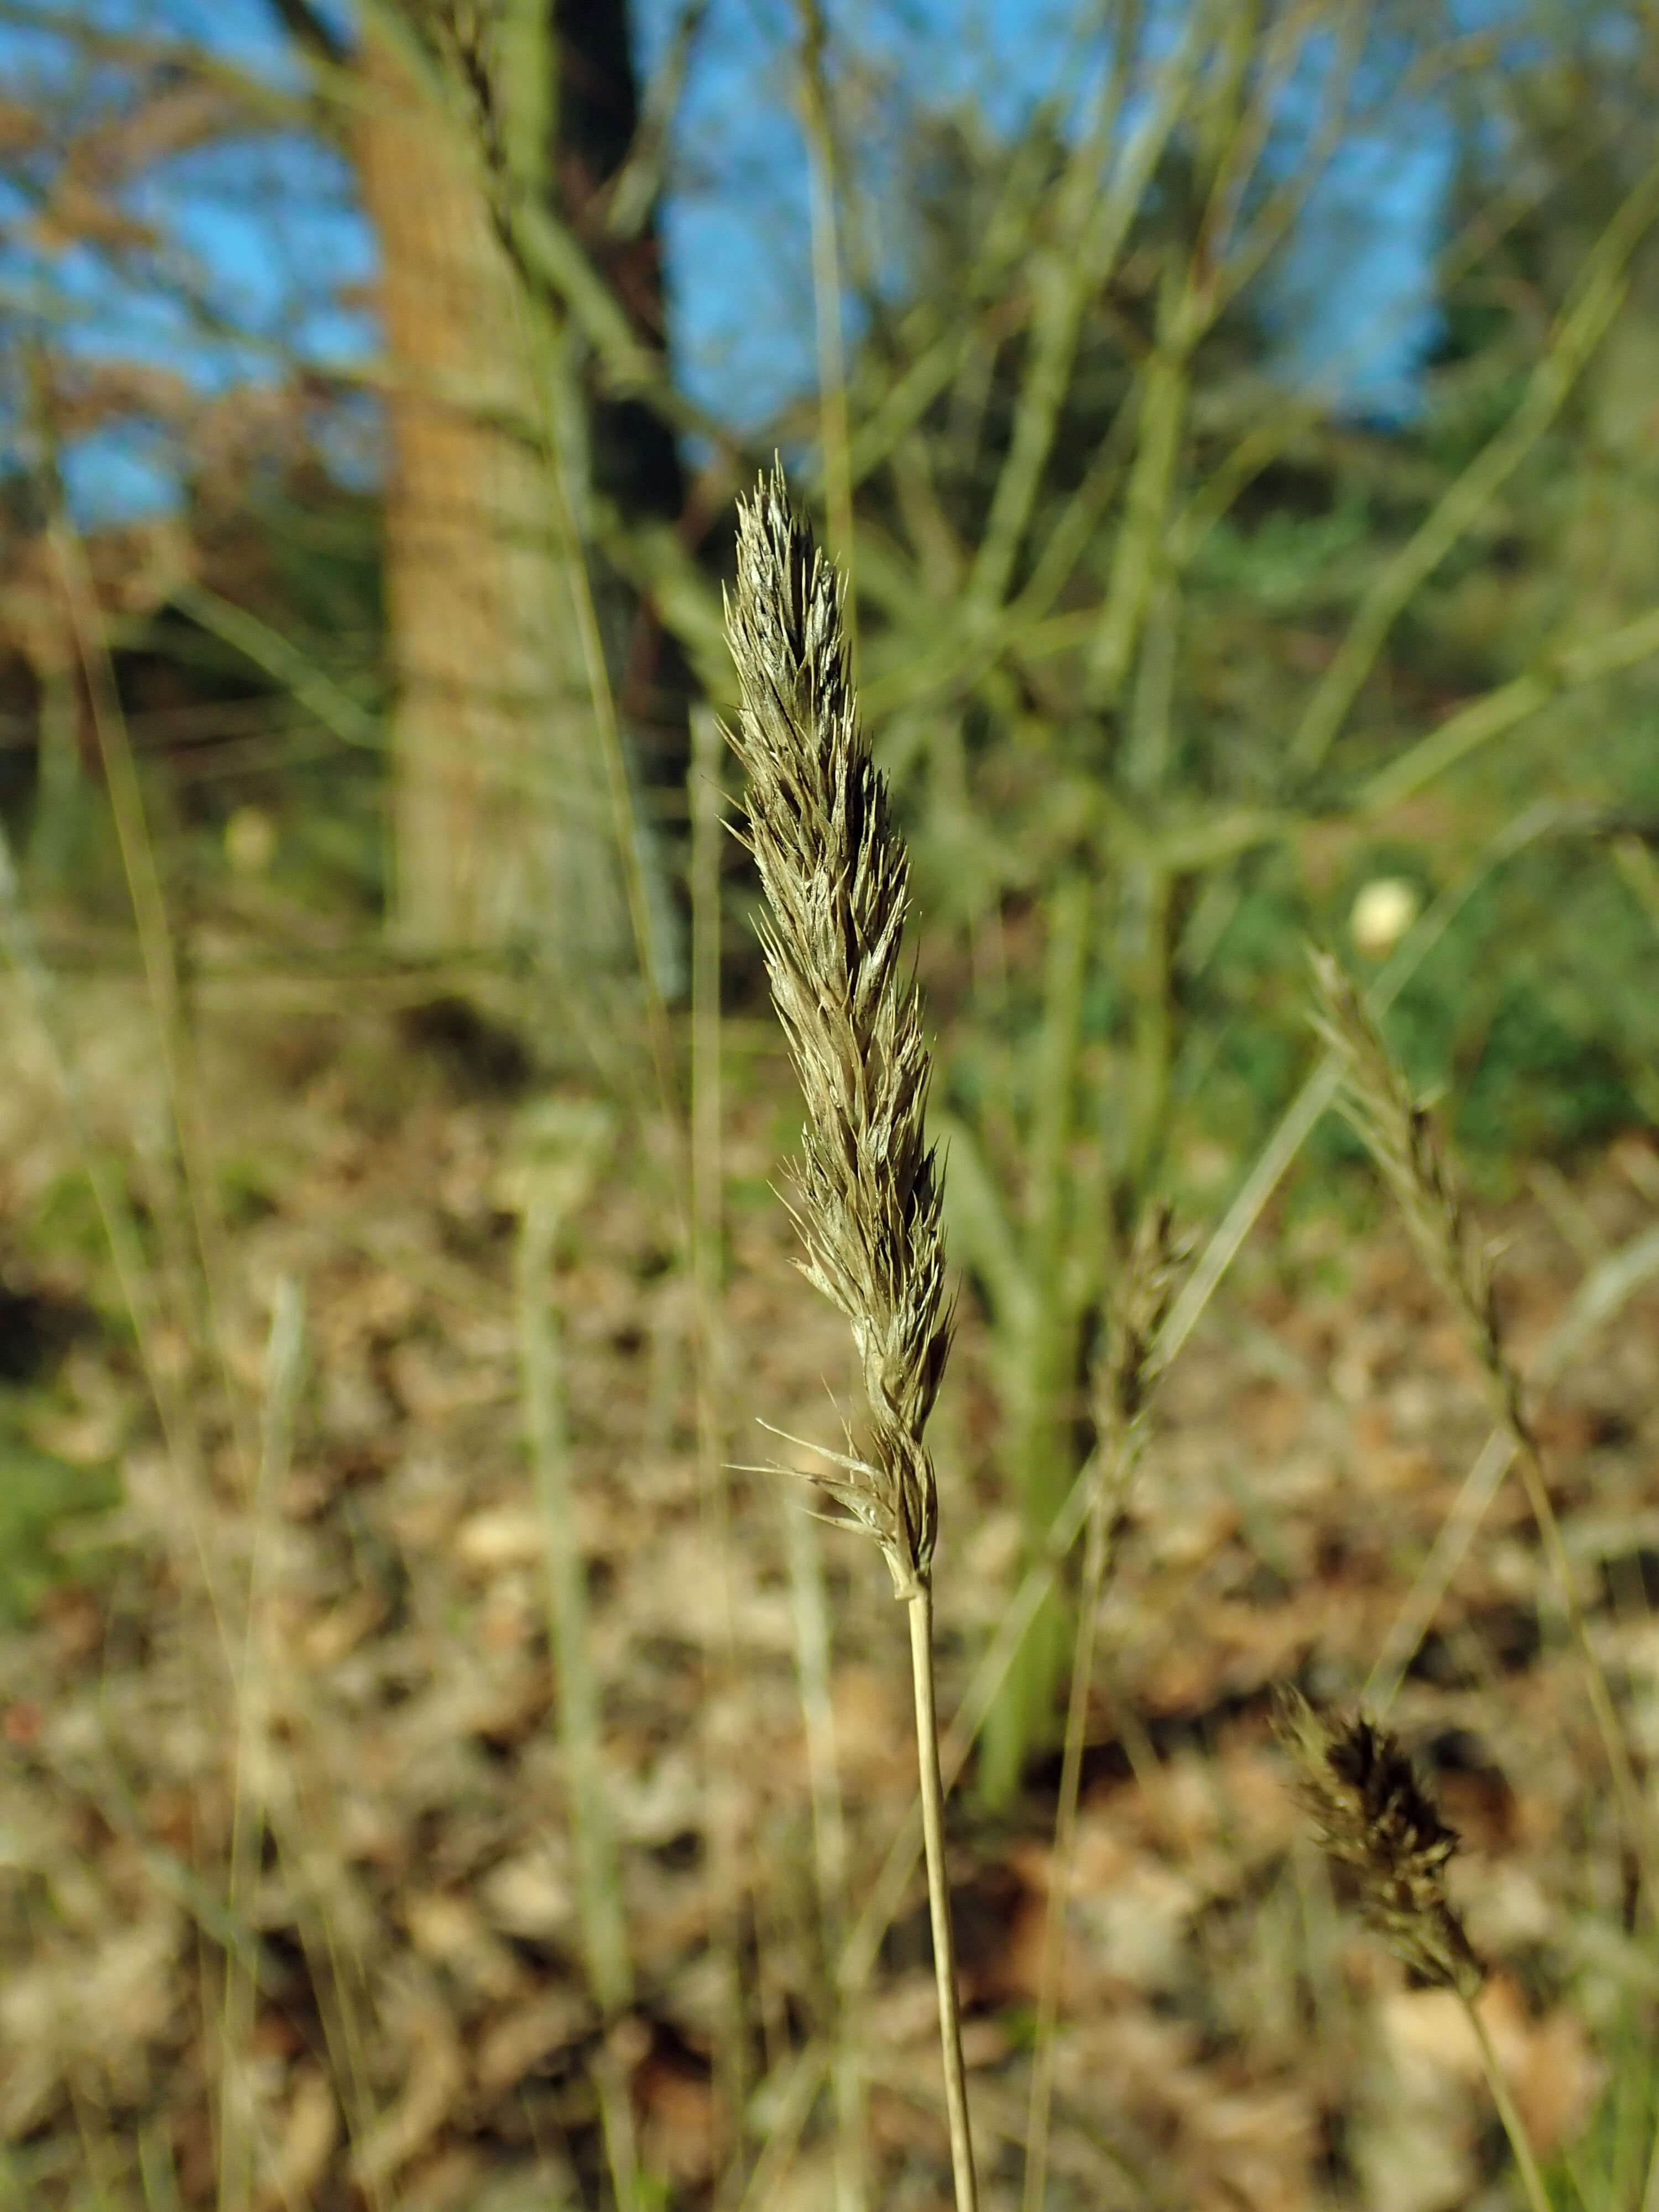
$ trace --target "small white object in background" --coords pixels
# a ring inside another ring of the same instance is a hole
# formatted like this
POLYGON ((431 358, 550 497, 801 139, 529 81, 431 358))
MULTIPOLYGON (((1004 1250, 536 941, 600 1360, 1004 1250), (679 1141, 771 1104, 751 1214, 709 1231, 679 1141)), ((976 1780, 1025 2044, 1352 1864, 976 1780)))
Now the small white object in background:
POLYGON ((245 805, 235 810, 226 823, 223 836, 224 850, 230 866, 239 874, 251 876, 265 873, 274 859, 277 839, 276 824, 269 812, 255 805, 245 805))
POLYGON ((1419 903, 1417 890, 1410 882, 1398 878, 1378 878, 1364 884, 1357 895, 1350 918, 1351 933, 1356 947, 1365 955, 1379 957, 1390 951, 1416 919, 1419 903))

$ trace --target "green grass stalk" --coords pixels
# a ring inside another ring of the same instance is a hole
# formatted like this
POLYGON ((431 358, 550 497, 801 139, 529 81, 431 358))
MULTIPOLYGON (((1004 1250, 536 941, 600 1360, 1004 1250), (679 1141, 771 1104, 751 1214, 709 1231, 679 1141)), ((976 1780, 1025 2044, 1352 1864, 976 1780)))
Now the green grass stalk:
POLYGON ((227 1273, 222 1237, 200 1102, 187 1058, 177 954, 135 759, 103 624, 81 540, 56 500, 47 532, 82 670, 135 921, 201 1280, 210 1350, 216 1360, 245 1481, 250 1484, 258 1463, 242 1391, 236 1385, 227 1353, 221 1307, 227 1273))
MULTIPOLYGON (((1043 1015, 1024 1176, 1023 1235, 1006 1237, 1000 1252, 980 1233, 972 1256, 992 1285, 1003 1400, 1008 1421, 1007 1475, 1024 1528, 1026 1558, 1040 1555, 1076 1464, 1070 1443, 1081 1356, 1073 1244, 1078 1227, 1066 1160, 1074 1130, 1082 1038, 1081 1014, 1093 902, 1085 882, 1076 877, 1060 886, 1049 902, 1043 1015)), ((1001 1810, 1012 1800, 1033 1746, 1051 1738, 1054 1706, 1066 1664, 1066 1615, 1053 1595, 1041 1607, 988 1722, 976 1789, 987 1806, 1001 1810)))

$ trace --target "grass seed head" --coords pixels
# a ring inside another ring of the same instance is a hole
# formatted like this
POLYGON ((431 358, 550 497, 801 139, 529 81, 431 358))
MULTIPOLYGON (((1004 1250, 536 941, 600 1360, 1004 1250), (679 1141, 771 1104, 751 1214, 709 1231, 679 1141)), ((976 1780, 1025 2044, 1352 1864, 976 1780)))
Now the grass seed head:
POLYGON ((1162 1201, 1148 1205, 1138 1223, 1127 1259, 1108 1297, 1104 1346, 1092 1379, 1096 1427, 1104 1437, 1130 1431, 1143 1419, 1148 1398, 1161 1370, 1153 1356, 1157 1339, 1182 1284, 1192 1256, 1193 1238, 1176 1228, 1170 1206, 1162 1201))
POLYGON ((867 1444, 822 1486, 879 1541, 900 1595, 908 1595, 928 1579, 937 1531, 936 1480, 922 1435, 948 1357, 951 1324, 945 1293, 940 1165, 923 1132, 931 1064, 902 939, 908 906, 908 860, 857 718, 837 575, 790 507, 781 466, 738 505, 737 583, 726 603, 726 629, 741 687, 741 713, 731 741, 747 772, 750 839, 770 913, 761 933, 769 979, 807 1109, 793 1207, 805 1248, 803 1272, 848 1320, 860 1355, 870 1413, 867 1444))
POLYGON ((1326 1855, 1352 1875, 1361 1915, 1409 1969, 1426 1982, 1474 1996, 1486 1972, 1447 1897, 1445 1869, 1459 1845, 1455 1833, 1443 1823, 1396 1735, 1361 1714, 1335 1724, 1291 1689, 1281 1694, 1274 1729, 1295 1764, 1297 1796, 1326 1855))
POLYGON ((1486 1367, 1501 1364, 1489 1251, 1468 1217, 1428 1109, 1414 1097, 1406 1076, 1349 975, 1332 956, 1316 951, 1311 956, 1316 995, 1315 1026, 1338 1061, 1343 1077, 1340 1108, 1373 1158, 1397 1205, 1419 1257, 1458 1309, 1486 1367))

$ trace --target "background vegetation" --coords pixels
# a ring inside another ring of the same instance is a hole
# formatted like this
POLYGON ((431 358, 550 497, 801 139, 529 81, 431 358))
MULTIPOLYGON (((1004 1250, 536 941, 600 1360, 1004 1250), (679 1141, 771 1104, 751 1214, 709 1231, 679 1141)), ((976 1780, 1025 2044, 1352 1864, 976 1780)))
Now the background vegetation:
POLYGON ((23 2203, 377 2206, 935 2202, 947 2169, 915 1859, 902 1628, 854 1550, 745 1464, 836 1442, 847 1350, 790 1267, 775 1186, 799 1116, 765 997, 716 716, 735 707, 721 585, 758 467, 781 452, 841 562, 866 720, 911 860, 961 1340, 937 1422, 952 1868, 980 2164, 1012 2203, 1028 2165, 1026 2092, 1052 2057, 1047 2201, 1409 2211, 1499 2203, 1514 2185, 1448 1994, 1390 1973, 1297 1844, 1267 1710, 1274 1681, 1392 1694, 1465 1835, 1485 2018, 1562 2204, 1658 2204, 1650 1906, 1612 1795, 1525 1502, 1493 1474, 1476 1367, 1326 1107, 1335 1095, 1309 1020, 1305 944, 1334 946, 1441 1113, 1480 1206, 1589 1631, 1640 1767, 1652 1755, 1652 1297, 1659 1260, 1659 43, 1640 1, 1443 11, 1411 0, 1174 0, 1082 10, 1031 33, 1057 50, 1052 98, 1007 105, 927 90, 951 82, 945 20, 787 11, 766 98, 808 203, 757 299, 795 298, 811 328, 810 390, 714 405, 665 301, 660 236, 716 151, 687 126, 719 9, 689 6, 651 40, 619 2, 368 0, 349 16, 276 0, 281 45, 203 36, 184 10, 0 5, 0 2172, 23 2203), (1170 1370, 1097 1572, 1079 1543, 1099 1372, 1137 1233, 1171 1206, 1192 1246, 1157 1342, 1170 1370), (1451 177, 1416 334, 1354 307, 1317 337, 1357 251, 1328 188, 1411 122, 1446 149, 1451 177), (373 281, 340 246, 339 210, 368 219, 373 281), (1059 1899, 1064 1972, 1044 1997, 1044 1914, 1059 1899))

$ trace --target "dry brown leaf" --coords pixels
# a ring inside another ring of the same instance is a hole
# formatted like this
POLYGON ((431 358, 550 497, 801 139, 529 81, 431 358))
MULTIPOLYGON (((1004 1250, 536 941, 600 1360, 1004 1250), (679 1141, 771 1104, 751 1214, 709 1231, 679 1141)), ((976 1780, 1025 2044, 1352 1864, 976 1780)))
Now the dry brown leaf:
POLYGON ((258 2201, 264 2212, 281 2205, 289 2212, 310 2203, 322 2180, 339 2137, 340 2115, 333 2089, 321 2069, 311 2063, 297 2068, 291 2077, 287 2110, 282 2119, 268 2168, 261 2180, 258 2201))
POLYGON ((383 2188, 430 2142, 449 2116, 465 2085, 465 2068, 455 2024, 435 1991, 404 1978, 381 2012, 408 2053, 407 2069, 399 2097, 354 2144, 349 2163, 356 2185, 371 2193, 383 2188))
POLYGON ((593 2028, 595 2018, 590 2002, 578 1987, 572 1984, 557 1986, 517 2007, 490 2024, 478 2044, 474 2067, 479 2087, 492 2096, 506 2092, 545 2060, 580 2043, 593 2028))

